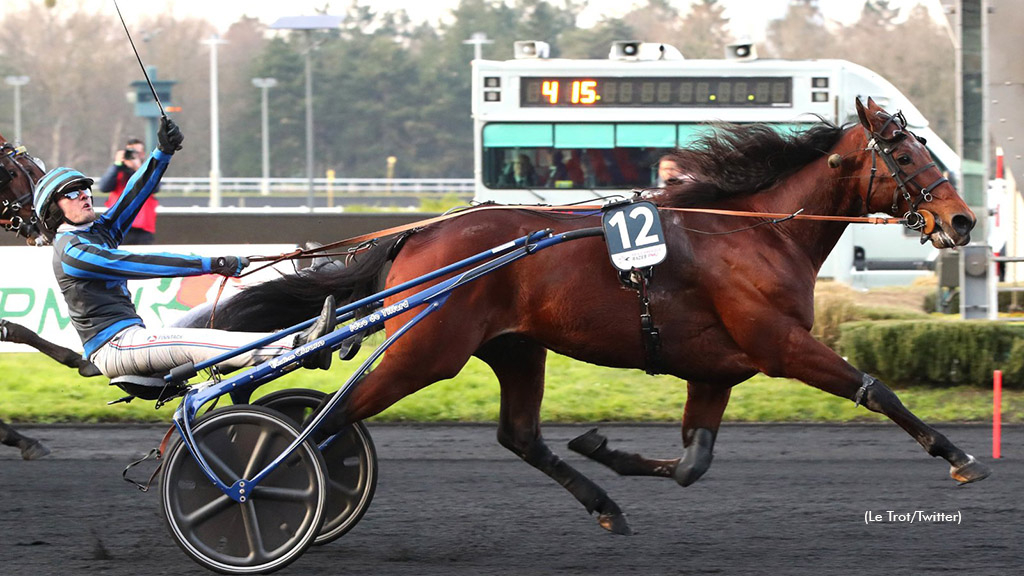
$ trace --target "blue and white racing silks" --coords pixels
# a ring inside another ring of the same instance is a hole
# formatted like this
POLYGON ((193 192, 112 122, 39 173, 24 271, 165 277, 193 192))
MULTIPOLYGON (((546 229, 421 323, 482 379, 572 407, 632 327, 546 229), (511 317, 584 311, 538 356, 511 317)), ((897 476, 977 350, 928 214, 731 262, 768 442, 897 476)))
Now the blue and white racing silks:
POLYGON ((132 279, 193 276, 211 273, 211 258, 162 253, 139 254, 117 249, 145 201, 152 195, 168 165, 171 156, 156 149, 128 182, 124 192, 115 204, 92 224, 77 226, 65 224, 60 227, 54 242, 53 270, 68 306, 70 317, 83 342, 85 358, 90 358, 95 351, 126 327, 143 324, 132 303, 126 280, 132 279))

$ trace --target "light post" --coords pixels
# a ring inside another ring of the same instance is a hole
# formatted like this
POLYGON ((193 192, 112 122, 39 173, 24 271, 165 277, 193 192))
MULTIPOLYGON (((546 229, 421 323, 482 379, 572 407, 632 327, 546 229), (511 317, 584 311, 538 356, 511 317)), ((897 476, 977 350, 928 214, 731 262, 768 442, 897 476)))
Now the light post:
POLYGON ((474 46, 474 60, 482 60, 482 46, 486 44, 493 44, 493 40, 488 39, 486 34, 482 32, 476 32, 471 35, 470 39, 463 41, 463 44, 472 45, 474 46))
POLYGON ((20 144, 22 140, 21 109, 21 100, 20 93, 21 87, 27 84, 31 79, 27 76, 5 76, 5 83, 14 87, 14 114, 15 132, 14 136, 15 142, 20 144))
POLYGON ((280 18, 269 27, 273 29, 298 30, 303 31, 306 39, 305 66, 306 135, 306 152, 308 185, 307 200, 310 212, 315 206, 315 201, 313 167, 313 113, 311 53, 313 48, 312 35, 313 30, 338 28, 343 20, 343 17, 324 14, 319 14, 312 16, 301 16, 280 18))
POLYGON ((268 90, 278 84, 276 78, 252 78, 253 85, 261 90, 261 133, 262 155, 262 172, 261 195, 269 195, 269 139, 268 116, 268 90))
POLYGON ((218 82, 218 72, 217 59, 218 45, 228 43, 216 34, 212 34, 210 38, 200 43, 210 46, 210 88, 211 110, 211 157, 210 180, 210 199, 209 204, 211 208, 219 208, 221 204, 220 183, 219 121, 218 82))
POLYGON ((387 193, 390 194, 392 190, 392 184, 394 177, 395 170, 395 166, 397 162, 397 157, 392 155, 387 157, 386 162, 387 193))

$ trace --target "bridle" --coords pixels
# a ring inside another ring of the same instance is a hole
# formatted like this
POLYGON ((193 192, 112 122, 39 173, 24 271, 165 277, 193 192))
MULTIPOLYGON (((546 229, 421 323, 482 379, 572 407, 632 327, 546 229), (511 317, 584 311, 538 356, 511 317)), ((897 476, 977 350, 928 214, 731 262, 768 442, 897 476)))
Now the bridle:
POLYGON ((932 191, 943 183, 948 183, 948 178, 941 176, 927 186, 921 187, 916 199, 908 188, 907 184, 916 184, 915 179, 930 168, 938 168, 934 161, 926 164, 909 174, 905 172, 894 157, 895 147, 909 136, 914 138, 922 145, 926 143, 925 139, 906 129, 906 119, 901 111, 890 116, 877 132, 864 128, 868 143, 865 150, 871 152, 872 156, 871 172, 866 197, 866 206, 869 210, 873 185, 877 170, 877 158, 881 156, 896 184, 893 193, 891 213, 896 214, 898 210, 898 201, 901 196, 907 202, 908 210, 903 217, 904 225, 911 230, 920 230, 926 236, 933 231, 935 223, 934 217, 928 210, 918 210, 920 205, 933 200, 932 191), (890 137, 883 136, 887 128, 894 123, 895 127, 890 137))
POLYGON ((33 178, 32 174, 19 159, 26 158, 37 168, 42 172, 42 168, 37 160, 29 154, 24 146, 16 147, 8 142, 3 142, 0 146, 0 195, 8 196, 11 191, 12 183, 19 175, 23 175, 30 184, 27 191, 23 194, 13 198, 4 198, 0 203, 0 222, 5 230, 14 232, 27 237, 31 236, 29 229, 36 224, 36 218, 34 214, 26 220, 19 213, 26 207, 32 207, 34 185, 37 178, 33 178))

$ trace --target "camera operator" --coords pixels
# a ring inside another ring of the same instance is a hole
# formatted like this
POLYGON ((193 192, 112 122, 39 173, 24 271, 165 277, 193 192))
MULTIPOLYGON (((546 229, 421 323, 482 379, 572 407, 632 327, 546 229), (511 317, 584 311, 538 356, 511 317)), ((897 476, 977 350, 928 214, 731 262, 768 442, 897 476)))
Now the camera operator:
MULTIPOLYGON (((115 152, 114 162, 99 180, 98 185, 99 191, 109 193, 104 205, 108 208, 112 207, 123 192, 128 181, 131 177, 140 167, 145 157, 145 144, 137 138, 131 138, 124 149, 115 152)), ((125 236, 123 244, 128 245, 150 245, 155 243, 156 221, 156 210, 159 203, 155 197, 151 196, 145 203, 125 236)))

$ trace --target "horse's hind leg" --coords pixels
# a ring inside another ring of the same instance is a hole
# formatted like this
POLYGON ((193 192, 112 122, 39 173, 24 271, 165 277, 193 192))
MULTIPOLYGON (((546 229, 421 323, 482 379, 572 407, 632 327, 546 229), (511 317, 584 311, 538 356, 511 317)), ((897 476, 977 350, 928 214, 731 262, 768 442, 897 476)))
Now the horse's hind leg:
POLYGON ((21 325, 4 320, 0 320, 0 341, 9 342, 31 346, 67 367, 77 369, 80 375, 87 377, 97 376, 101 374, 98 368, 75 351, 52 343, 42 338, 36 333, 21 325))
POLYGON ((0 419, 0 443, 20 449, 23 459, 28 460, 34 460, 44 457, 50 453, 49 449, 37 440, 25 436, 19 433, 0 419))
POLYGON ((719 426, 730 395, 731 387, 689 382, 687 401, 683 416, 682 436, 685 452, 683 457, 670 460, 650 459, 637 454, 608 449, 606 438, 593 429, 570 441, 569 448, 605 465, 621 475, 672 477, 682 486, 688 486, 697 481, 709 468, 713 457, 713 448, 719 426))
POLYGON ((476 354, 494 370, 501 387, 501 400, 498 433, 499 443, 536 468, 548 475, 568 490, 590 513, 597 512, 599 525, 613 533, 628 535, 631 531, 619 507, 602 488, 554 454, 545 443, 540 433, 540 410, 543 394, 546 349, 534 342, 515 336, 506 336, 485 346, 476 354))

